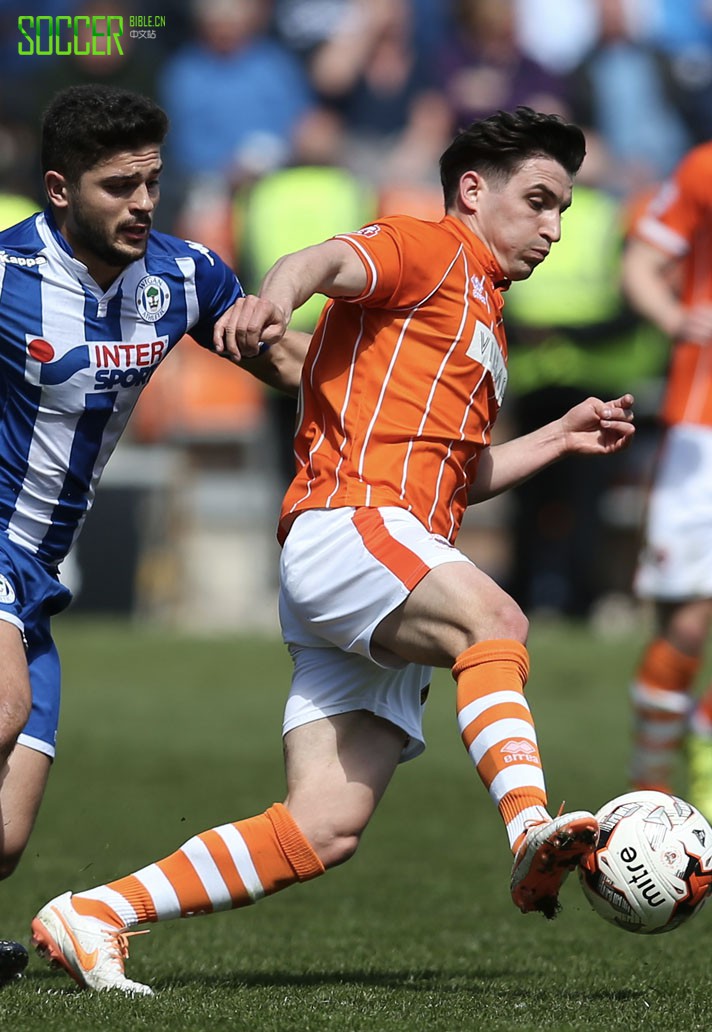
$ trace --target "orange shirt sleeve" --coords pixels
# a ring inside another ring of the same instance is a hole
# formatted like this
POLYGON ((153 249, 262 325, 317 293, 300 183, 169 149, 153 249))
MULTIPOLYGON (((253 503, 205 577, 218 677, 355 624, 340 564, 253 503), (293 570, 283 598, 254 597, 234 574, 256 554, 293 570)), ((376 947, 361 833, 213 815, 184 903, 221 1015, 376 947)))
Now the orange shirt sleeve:
POLYGON ((712 145, 705 144, 692 150, 681 162, 673 176, 662 185, 650 202, 636 227, 636 233, 668 254, 682 256, 688 252, 700 227, 712 214, 712 192, 709 187, 712 180, 712 145))
POLYGON ((438 251, 442 251, 442 239, 433 240, 433 246, 428 246, 433 234, 438 235, 438 223, 428 223, 405 216, 393 216, 367 226, 356 232, 337 237, 351 245, 361 259, 367 272, 368 284, 363 294, 350 300, 367 307, 407 309, 421 302, 434 287, 442 275, 442 260, 438 260, 438 251))

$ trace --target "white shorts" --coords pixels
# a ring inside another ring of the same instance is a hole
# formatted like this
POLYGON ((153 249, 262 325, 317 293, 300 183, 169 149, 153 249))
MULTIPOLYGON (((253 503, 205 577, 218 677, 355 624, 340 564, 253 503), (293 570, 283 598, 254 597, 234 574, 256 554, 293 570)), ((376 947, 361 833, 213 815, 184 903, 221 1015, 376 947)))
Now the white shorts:
POLYGON ((674 601, 698 598, 712 598, 712 429, 701 426, 679 425, 668 430, 663 443, 648 503, 644 541, 634 581, 634 589, 638 597, 667 601, 674 601))
POLYGON ((371 636, 380 622, 409 596, 414 587, 432 569, 447 562, 472 562, 446 540, 427 531, 410 512, 396 507, 370 508, 346 508, 309 510, 297 516, 284 543, 280 566, 280 618, 283 636, 294 662, 294 674, 284 717, 283 732, 324 717, 357 710, 368 710, 403 729, 408 738, 402 759, 409 759, 423 751, 422 713, 432 668, 407 662, 384 650, 372 650, 371 636))

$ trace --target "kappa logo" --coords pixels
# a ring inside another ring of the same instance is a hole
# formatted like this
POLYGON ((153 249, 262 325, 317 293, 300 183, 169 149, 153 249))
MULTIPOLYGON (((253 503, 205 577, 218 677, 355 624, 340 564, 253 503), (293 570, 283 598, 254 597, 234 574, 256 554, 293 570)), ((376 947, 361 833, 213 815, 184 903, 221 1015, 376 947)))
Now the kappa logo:
POLYGON ((190 240, 186 240, 187 245, 192 249, 198 252, 207 258, 211 266, 215 266, 215 261, 209 249, 200 243, 190 240))
POLYGON ((164 316, 170 304, 171 293, 167 283, 160 277, 151 275, 143 278, 138 284, 135 297, 137 310, 143 320, 147 322, 156 322, 164 316))
POLYGON ((12 585, 4 575, 0 575, 0 604, 4 604, 9 605, 15 602, 16 598, 16 594, 12 585))
POLYGON ((355 235, 361 235, 369 238, 377 236, 380 232, 382 228, 378 225, 370 225, 357 231, 355 235))
POLYGON ((31 256, 27 257, 23 256, 9 254, 3 250, 0 250, 0 264, 7 264, 30 268, 46 264, 47 260, 45 256, 41 255, 31 256))

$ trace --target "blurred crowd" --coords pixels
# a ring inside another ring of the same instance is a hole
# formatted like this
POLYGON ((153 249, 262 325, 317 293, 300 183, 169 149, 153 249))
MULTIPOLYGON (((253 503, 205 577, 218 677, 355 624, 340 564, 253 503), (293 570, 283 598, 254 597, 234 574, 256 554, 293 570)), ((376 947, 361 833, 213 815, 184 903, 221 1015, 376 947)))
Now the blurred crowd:
MULTIPOLYGON (((234 265, 246 289, 253 289, 278 255, 395 211, 439 219, 442 210, 437 158, 456 130, 497 109, 523 104, 576 121, 586 130, 588 153, 564 227, 563 240, 533 278, 510 289, 507 310, 511 352, 509 432, 525 432, 591 393, 636 392, 642 427, 649 418, 651 434, 613 469, 563 463, 518 491, 511 516, 515 558, 506 574, 515 597, 528 608, 588 616, 605 586, 627 589, 629 568, 604 569, 601 537, 616 519, 625 522, 626 488, 645 479, 646 439, 654 449, 657 388, 666 366, 667 342, 633 316, 620 292, 619 259, 626 229, 647 197, 693 144, 712 138, 712 0, 192 0, 161 0, 153 13, 165 19, 153 38, 134 38, 125 30, 122 54, 26 58, 18 54, 17 14, 124 16, 138 13, 129 1, 38 0, 34 5, 0 3, 0 50, 4 72, 0 86, 0 222, 7 226, 43 203, 37 146, 39 118, 52 92, 71 83, 102 81, 146 92, 163 104, 171 120, 158 228, 203 241, 234 265), (617 488, 619 502, 614 517, 604 507, 617 488)), ((274 419, 284 421, 285 473, 289 463, 289 411, 272 399, 274 419)), ((318 311, 308 304, 294 316, 300 329, 313 326, 318 311)), ((148 420, 145 435, 166 433, 148 420)))

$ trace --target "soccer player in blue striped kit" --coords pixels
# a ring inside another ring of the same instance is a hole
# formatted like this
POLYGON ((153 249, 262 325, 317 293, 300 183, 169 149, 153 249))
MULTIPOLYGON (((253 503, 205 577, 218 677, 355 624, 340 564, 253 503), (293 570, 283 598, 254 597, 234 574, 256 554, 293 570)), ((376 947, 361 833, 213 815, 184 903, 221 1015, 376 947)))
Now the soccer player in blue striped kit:
MULTIPOLYGON (((72 599, 58 572, 88 513, 100 477, 139 396, 157 366, 187 332, 200 344, 245 367, 265 382, 294 394, 297 388, 307 336, 292 333, 284 344, 259 354, 243 354, 215 323, 244 292, 233 271, 207 247, 151 230, 159 193, 161 146, 169 125, 165 113, 150 98, 100 85, 71 86, 54 97, 42 123, 42 162, 48 208, 0 234, 0 816, 0 878, 8 877, 19 863, 39 809, 54 754, 60 702, 60 666, 49 623, 72 599)), ((23 946, 9 941, 0 944, 0 981, 21 971, 28 958, 23 946)))

